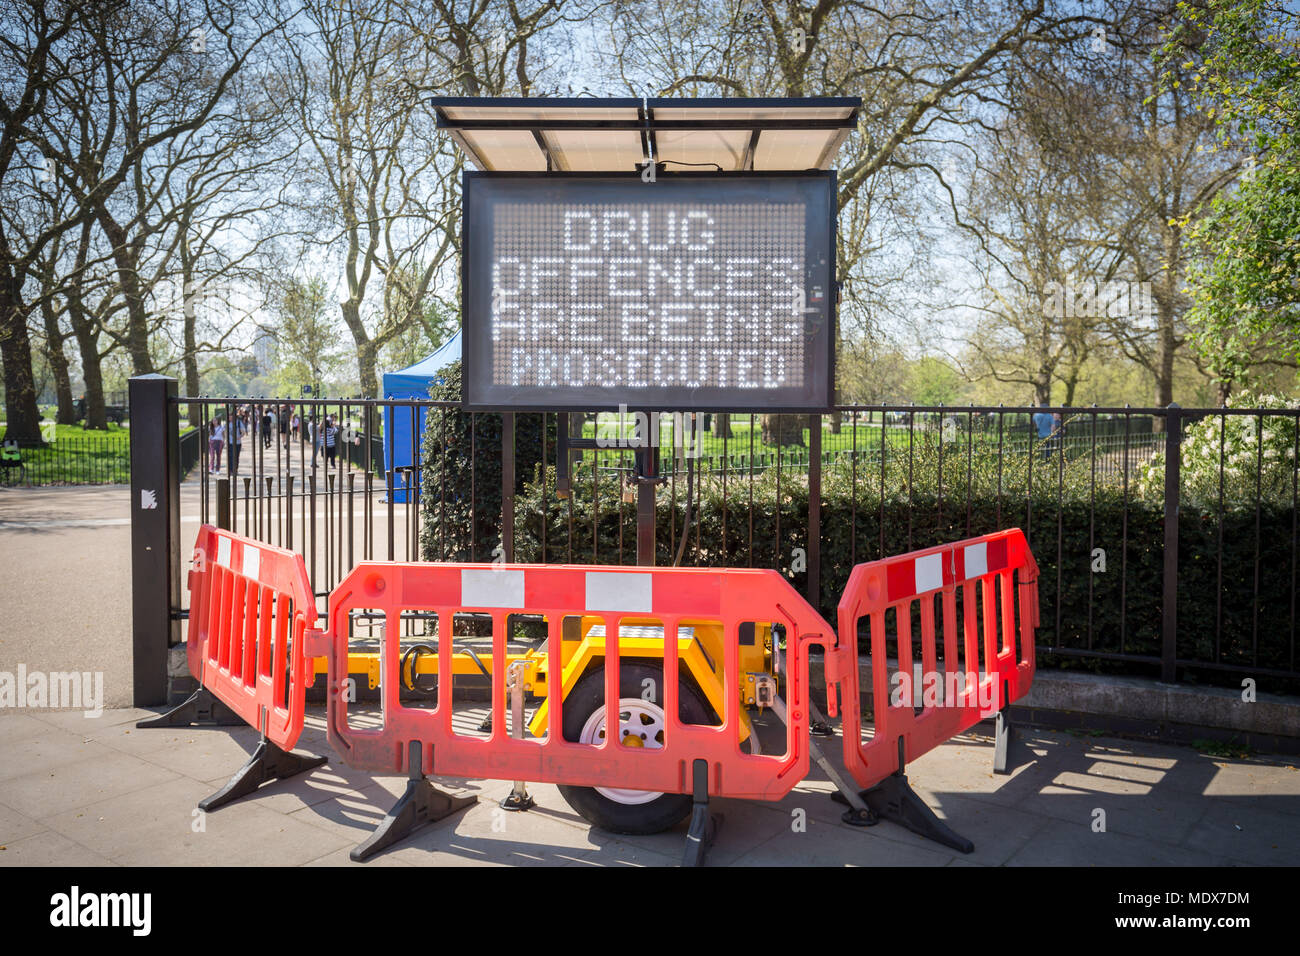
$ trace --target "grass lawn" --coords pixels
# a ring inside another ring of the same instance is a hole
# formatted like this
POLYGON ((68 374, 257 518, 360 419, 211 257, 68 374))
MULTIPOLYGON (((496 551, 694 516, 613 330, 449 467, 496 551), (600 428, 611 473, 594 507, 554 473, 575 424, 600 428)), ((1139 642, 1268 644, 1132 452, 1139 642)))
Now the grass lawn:
MULTIPOLYGON (((130 481, 129 452, 129 429, 110 424, 107 430, 88 430, 78 425, 54 425, 54 441, 41 448, 20 449, 23 466, 21 483, 29 485, 126 483, 130 481)), ((19 480, 16 470, 5 468, 0 481, 13 484, 19 480)), ((0 441, 8 430, 0 424, 0 441)))
MULTIPOLYGON (((129 428, 110 423, 107 430, 90 430, 78 425, 55 425, 56 435, 56 442, 68 439, 84 439, 95 440, 101 443, 118 443, 126 446, 129 442, 129 428)), ((42 427, 48 428, 48 423, 42 427)), ((1 433, 4 426, 0 426, 1 433)))
MULTIPOLYGON (((758 459, 773 459, 779 452, 785 460, 802 462, 807 460, 810 431, 806 426, 800 433, 800 444, 781 448, 763 441, 760 417, 755 415, 752 429, 748 416, 733 415, 731 422, 731 437, 725 440, 709 431, 702 431, 700 438, 700 457, 711 458, 725 455, 737 458, 747 458, 751 453, 758 459)), ((882 430, 880 423, 856 425, 856 446, 853 426, 846 420, 837 433, 825 426, 822 431, 822 452, 840 453, 852 451, 855 447, 859 453, 878 452, 881 446, 882 430)), ((906 449, 909 439, 907 427, 890 423, 884 429, 884 438, 890 448, 906 449)), ((660 448, 666 450, 672 447, 673 425, 666 418, 660 433, 660 448)), ((597 436, 595 423, 586 422, 582 434, 588 438, 597 436)), ((918 423, 911 439, 919 444, 925 431, 918 423)), ((614 425, 601 433, 612 437, 614 425)), ((632 433, 629 417, 626 434, 630 437, 632 433)), ((618 451, 612 450, 604 454, 617 457, 618 451)))
MULTIPOLYGON (((19 450, 23 466, 21 474, 14 468, 0 469, 0 483, 31 485, 64 485, 130 483, 130 429, 110 423, 107 430, 88 430, 79 425, 54 425, 47 421, 43 429, 55 428, 54 441, 40 448, 25 448, 19 450)), ((6 426, 0 421, 0 442, 5 438, 6 426)), ((181 434, 189 431, 186 423, 182 421, 181 434)))

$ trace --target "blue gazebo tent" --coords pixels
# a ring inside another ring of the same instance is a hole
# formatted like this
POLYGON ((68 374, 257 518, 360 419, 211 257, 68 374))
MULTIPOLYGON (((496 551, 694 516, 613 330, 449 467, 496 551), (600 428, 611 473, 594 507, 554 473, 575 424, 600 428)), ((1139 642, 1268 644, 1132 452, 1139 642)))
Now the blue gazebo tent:
MULTIPOLYGON (((458 330, 449 340, 428 357, 407 368, 383 374, 383 394, 386 399, 428 399, 430 386, 442 382, 442 370, 450 364, 461 359, 461 334, 458 330)), ((422 440, 427 409, 421 408, 415 412, 403 407, 395 417, 393 407, 385 407, 384 412, 384 454, 386 471, 415 465, 413 450, 413 432, 417 442, 422 440)), ((402 476, 394 475, 395 490, 393 500, 398 503, 407 501, 407 492, 402 476)), ((411 473, 411 482, 419 482, 419 475, 411 473)))

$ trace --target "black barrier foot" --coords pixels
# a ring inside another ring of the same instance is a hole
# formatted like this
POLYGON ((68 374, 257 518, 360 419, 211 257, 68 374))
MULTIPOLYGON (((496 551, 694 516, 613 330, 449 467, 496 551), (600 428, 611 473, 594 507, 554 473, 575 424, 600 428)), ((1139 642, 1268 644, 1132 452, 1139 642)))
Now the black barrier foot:
POLYGON ((892 774, 879 784, 861 793, 863 799, 879 818, 898 824, 921 836, 966 854, 973 852, 974 844, 949 828, 915 792, 908 783, 906 775, 900 771, 892 774))
POLYGON ((993 768, 995 774, 1004 775, 1009 774, 1008 759, 1012 736, 1012 728, 1007 711, 1004 709, 997 712, 995 719, 995 746, 993 768))
MULTIPOLYGON (((842 814, 841 818, 843 822, 851 826, 860 827, 869 827, 877 825, 880 817, 869 806, 862 809, 856 809, 851 807, 842 814)), ((832 796, 842 802, 848 802, 837 792, 832 796)))
POLYGON ((702 759, 696 759, 693 765, 693 803, 691 819, 687 835, 682 867, 695 867, 702 866, 721 825, 722 816, 711 814, 709 810, 707 785, 708 763, 702 759))
MULTIPOLYGON (((912 789, 904 772, 904 742, 901 736, 898 740, 898 770, 873 787, 860 792, 860 796, 876 817, 902 826, 919 835, 966 854, 974 851, 973 843, 950 829, 912 789)), ((837 791, 831 797, 838 802, 848 803, 847 799, 837 791)), ((866 821, 855 825, 873 825, 866 821)), ((851 822, 845 814, 845 822, 851 822)))
POLYGON ((423 774, 421 767, 420 747, 418 741, 410 744, 410 773, 406 790, 370 837, 351 851, 349 857, 354 862, 363 862, 380 851, 405 838, 424 825, 435 822, 476 803, 477 796, 458 797, 437 789, 423 774))
POLYGON ((134 725, 138 729, 143 729, 163 727, 179 727, 195 725, 218 726, 237 726, 245 723, 205 687, 201 686, 186 700, 169 711, 151 718, 140 720, 134 725))
POLYGON ((508 811, 519 812, 528 810, 536 806, 534 798, 525 790, 521 792, 514 790, 499 802, 501 808, 508 811))
POLYGON ((302 755, 284 751, 269 740, 263 737, 247 763, 218 791, 198 804, 199 808, 207 813, 255 791, 263 784, 274 780, 287 778, 322 765, 327 761, 327 757, 302 755))

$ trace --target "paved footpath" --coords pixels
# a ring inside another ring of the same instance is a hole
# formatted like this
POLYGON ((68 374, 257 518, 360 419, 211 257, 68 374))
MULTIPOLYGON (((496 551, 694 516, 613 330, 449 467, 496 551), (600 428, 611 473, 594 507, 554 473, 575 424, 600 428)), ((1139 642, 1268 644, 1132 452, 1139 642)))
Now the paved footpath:
MULTIPOLYGON (((0 488, 0 672, 16 673, 20 664, 29 672, 98 672, 104 674, 105 707, 124 707, 132 704, 132 674, 129 486, 0 488)), ((182 555, 198 531, 201 511, 198 480, 181 484, 181 523, 182 555)), ((396 555, 406 555, 406 506, 394 505, 396 555)), ((324 591, 331 582, 325 578, 324 533, 318 535, 318 572, 312 582, 324 591)), ((387 506, 376 506, 376 522, 387 522, 387 506)), ((360 542, 362 518, 358 504, 356 541, 360 542)), ((324 503, 316 509, 322 522, 324 503)))
MULTIPOLYGON (((1012 754, 1018 766, 1010 777, 991 774, 992 740, 980 735, 962 735, 908 766, 909 778, 922 797, 977 848, 965 857, 887 822, 862 831, 843 825, 827 781, 813 776, 780 803, 716 800, 712 806, 725 817, 709 865, 1035 865, 1086 866, 1281 865, 1300 861, 1300 774, 1294 761, 1217 759, 1186 748, 1024 730, 1012 754), (1105 812, 1105 832, 1094 832, 1097 809, 1105 812)), ((256 743, 253 729, 136 730, 133 721, 146 712, 122 708, 93 719, 69 712, 26 711, 0 716, 0 865, 347 865, 349 850, 367 836, 405 786, 399 777, 372 778, 335 762, 292 780, 271 783, 258 793, 205 816, 194 807, 242 764, 256 743)), ((685 828, 651 836, 616 836, 591 828, 564 803, 554 786, 531 785, 539 806, 524 814, 508 814, 496 808, 510 783, 442 779, 442 787, 481 797, 473 808, 426 828, 365 865, 676 865, 681 856, 685 828)), ((328 755, 320 711, 311 714, 299 749, 328 755)))
MULTIPOLYGON (((120 487, 0 490, 0 671, 104 671, 107 710, 97 719, 66 711, 0 709, 0 864, 340 864, 378 822, 404 786, 403 778, 370 778, 336 762, 200 818, 193 808, 241 766, 256 741, 252 729, 136 730, 129 705, 131 672, 128 489, 120 487)), ((978 734, 964 735, 908 766, 909 779, 931 806, 977 846, 965 857, 888 823, 858 831, 842 824, 827 781, 815 775, 778 804, 716 800, 725 818, 711 864, 922 865, 1274 865, 1300 862, 1300 775, 1294 759, 1223 760, 1186 748, 1027 730, 1021 733, 1012 776, 991 775, 992 741, 978 734), (1105 832, 1094 832, 1097 809, 1105 812, 1105 832)), ((533 785, 539 807, 524 814, 503 814, 495 804, 511 788, 508 782, 444 781, 442 785, 481 795, 481 802, 373 860, 370 865, 486 864, 615 865, 675 864, 681 857, 684 829, 647 837, 614 836, 591 828, 566 805, 553 786, 533 785)), ((329 755, 320 712, 310 714, 301 749, 329 755)), ((182 535, 197 530, 197 483, 182 489, 182 535)))

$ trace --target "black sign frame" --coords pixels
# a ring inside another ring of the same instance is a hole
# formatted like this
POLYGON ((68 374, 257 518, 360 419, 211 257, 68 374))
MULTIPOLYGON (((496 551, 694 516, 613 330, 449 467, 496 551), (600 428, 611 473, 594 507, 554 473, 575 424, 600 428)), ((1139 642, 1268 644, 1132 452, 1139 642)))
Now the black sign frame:
POLYGON ((471 411, 598 411, 625 408, 664 411, 748 411, 778 413, 826 412, 834 403, 835 340, 838 285, 836 280, 837 174, 835 170, 759 172, 658 172, 654 182, 644 182, 640 173, 492 172, 465 170, 462 182, 461 304, 462 312, 462 406, 471 411), (812 267, 826 275, 820 308, 807 321, 817 327, 805 354, 811 366, 802 395, 791 395, 796 389, 660 386, 608 389, 594 387, 504 386, 491 384, 490 322, 480 320, 490 308, 490 270, 476 276, 475 268, 484 250, 475 243, 484 244, 475 185, 522 181, 541 189, 556 184, 566 191, 584 183, 625 183, 630 190, 673 189, 673 183, 704 181, 723 191, 731 184, 746 184, 798 179, 816 187, 825 205, 825 249, 814 243, 819 224, 810 219, 808 263, 825 256, 812 267))

